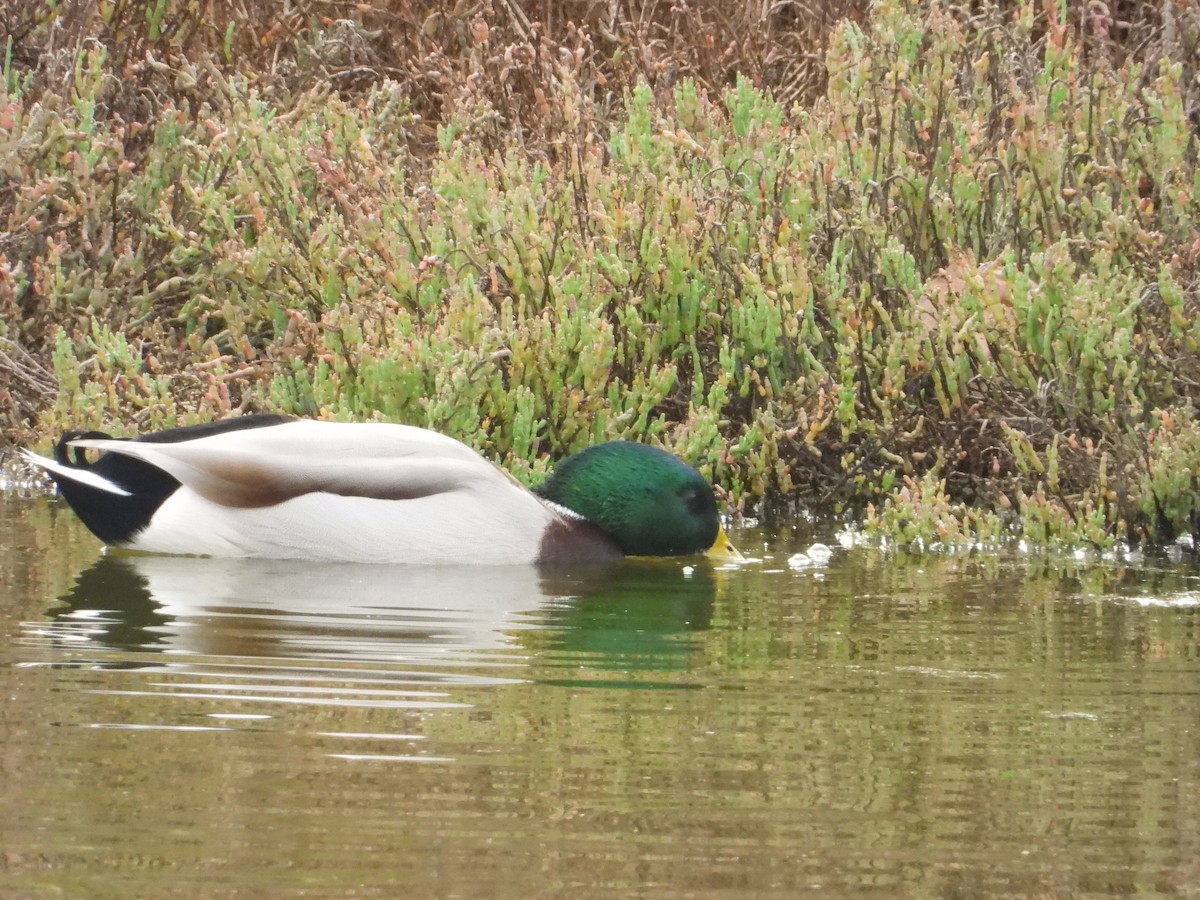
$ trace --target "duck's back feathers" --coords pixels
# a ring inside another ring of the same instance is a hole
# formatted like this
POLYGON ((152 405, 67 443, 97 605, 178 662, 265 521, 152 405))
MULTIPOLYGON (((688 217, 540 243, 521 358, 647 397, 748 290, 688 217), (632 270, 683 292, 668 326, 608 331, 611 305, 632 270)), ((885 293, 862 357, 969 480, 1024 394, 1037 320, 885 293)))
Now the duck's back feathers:
POLYGON ((311 492, 386 500, 409 500, 497 483, 510 486, 513 481, 465 445, 437 433, 405 425, 335 423, 298 420, 277 423, 273 427, 229 431, 187 440, 164 442, 79 437, 71 442, 72 447, 99 450, 135 459, 170 476, 211 503, 234 508, 272 507, 311 492))

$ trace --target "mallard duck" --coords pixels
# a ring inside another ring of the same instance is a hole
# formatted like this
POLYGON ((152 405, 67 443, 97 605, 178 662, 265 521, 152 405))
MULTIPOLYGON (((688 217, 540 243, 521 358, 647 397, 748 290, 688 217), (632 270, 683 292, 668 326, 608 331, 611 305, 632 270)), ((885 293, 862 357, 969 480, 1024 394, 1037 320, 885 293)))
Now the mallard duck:
POLYGON ((533 493, 461 442, 428 430, 397 424, 347 424, 258 415, 163 431, 124 441, 99 432, 70 431, 57 443, 53 460, 25 451, 26 459, 47 471, 84 524, 106 544, 155 553, 232 557, 295 558, 332 561, 446 564, 554 564, 614 560, 624 556, 677 556, 703 552, 721 558, 737 558, 722 528, 712 489, 698 472, 664 450, 624 441, 599 444, 565 459, 533 493), (101 451, 94 461, 87 460, 85 450, 101 451))

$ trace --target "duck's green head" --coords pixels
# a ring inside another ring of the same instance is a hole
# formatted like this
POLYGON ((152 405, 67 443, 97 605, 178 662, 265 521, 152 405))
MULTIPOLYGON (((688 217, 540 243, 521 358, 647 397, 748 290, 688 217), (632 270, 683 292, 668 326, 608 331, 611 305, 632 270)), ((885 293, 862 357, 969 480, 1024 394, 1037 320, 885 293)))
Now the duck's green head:
POLYGON ((629 442, 617 441, 592 446, 564 460, 535 491, 541 497, 577 513, 610 536, 627 556, 677 556, 708 551, 714 555, 735 556, 721 525, 712 488, 696 470, 661 449, 629 442))

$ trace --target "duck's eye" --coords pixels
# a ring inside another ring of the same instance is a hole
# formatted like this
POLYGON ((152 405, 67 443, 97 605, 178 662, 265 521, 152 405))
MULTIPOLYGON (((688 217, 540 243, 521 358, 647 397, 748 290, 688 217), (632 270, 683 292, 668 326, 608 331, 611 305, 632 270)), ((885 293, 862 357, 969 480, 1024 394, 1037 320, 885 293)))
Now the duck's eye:
POLYGON ((707 509, 709 499, 705 492, 695 486, 684 490, 680 495, 681 499, 687 508, 692 512, 698 514, 705 512, 707 509))

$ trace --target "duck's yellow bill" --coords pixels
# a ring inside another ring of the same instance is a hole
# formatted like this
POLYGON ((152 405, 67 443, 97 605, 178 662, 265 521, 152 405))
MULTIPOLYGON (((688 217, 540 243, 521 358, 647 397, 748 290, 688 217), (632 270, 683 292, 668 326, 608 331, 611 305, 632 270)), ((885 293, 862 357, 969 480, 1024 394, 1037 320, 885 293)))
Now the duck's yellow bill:
POLYGON ((718 534, 713 544, 704 554, 716 562, 742 561, 746 558, 730 543, 723 526, 719 526, 718 534))

